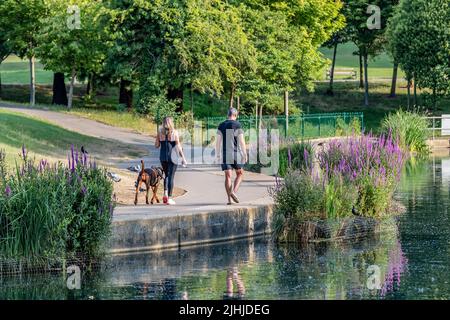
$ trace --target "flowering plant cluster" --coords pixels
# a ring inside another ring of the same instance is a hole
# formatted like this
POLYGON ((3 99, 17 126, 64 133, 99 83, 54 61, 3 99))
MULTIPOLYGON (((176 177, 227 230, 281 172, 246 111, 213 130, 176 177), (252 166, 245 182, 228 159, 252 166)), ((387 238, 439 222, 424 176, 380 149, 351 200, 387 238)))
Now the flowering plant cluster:
POLYGON ((283 232, 285 226, 294 224, 298 221, 316 219, 331 219, 355 215, 377 218, 389 215, 395 189, 400 179, 401 172, 406 156, 403 150, 390 135, 382 135, 378 137, 369 134, 358 136, 352 136, 344 139, 334 140, 324 145, 313 158, 310 153, 316 153, 311 146, 303 143, 301 147, 287 150, 288 171, 283 180, 276 178, 276 185, 271 191, 275 201, 274 231, 283 232), (303 165, 293 165, 293 158, 302 159, 303 165), (316 159, 315 164, 312 159, 316 159))
POLYGON ((58 163, 51 164, 45 159, 38 162, 30 158, 24 145, 20 157, 20 163, 16 163, 16 168, 10 172, 6 169, 4 152, 0 151, 0 210, 0 256, 30 261, 47 258, 69 258, 74 255, 89 258, 94 258, 102 253, 102 245, 108 236, 114 207, 112 183, 104 169, 97 167, 95 161, 91 161, 86 154, 79 153, 72 147, 68 155, 68 164, 58 163))

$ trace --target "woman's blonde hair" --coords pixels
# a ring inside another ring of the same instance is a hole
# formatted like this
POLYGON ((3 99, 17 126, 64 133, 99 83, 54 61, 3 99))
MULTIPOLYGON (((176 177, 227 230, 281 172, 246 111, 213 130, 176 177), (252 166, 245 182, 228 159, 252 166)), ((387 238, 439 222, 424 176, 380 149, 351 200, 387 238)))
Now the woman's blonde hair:
POLYGON ((162 128, 162 133, 168 137, 172 138, 175 129, 174 124, 174 122, 172 117, 166 117, 163 119, 162 128))

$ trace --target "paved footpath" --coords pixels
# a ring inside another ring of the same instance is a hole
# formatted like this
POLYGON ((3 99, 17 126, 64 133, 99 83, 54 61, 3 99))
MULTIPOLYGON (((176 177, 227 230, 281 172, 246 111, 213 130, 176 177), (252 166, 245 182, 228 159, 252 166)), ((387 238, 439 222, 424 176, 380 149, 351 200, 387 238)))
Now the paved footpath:
MULTIPOLYGON (((173 206, 161 205, 118 206, 114 214, 114 221, 127 221, 143 219, 160 218, 165 216, 182 215, 188 215, 203 212, 224 211, 269 204, 273 203, 268 193, 268 188, 274 185, 274 178, 269 176, 247 172, 245 173, 244 180, 238 193, 241 203, 230 206, 226 205, 227 200, 224 188, 224 177, 219 166, 197 166, 188 164, 187 168, 180 168, 175 179, 175 185, 187 191, 183 196, 176 198, 177 205, 173 206)), ((154 146, 154 138, 149 136, 136 133, 130 130, 118 128, 80 117, 63 113, 45 110, 14 107, 0 102, 0 108, 5 107, 9 110, 22 113, 49 121, 66 129, 86 135, 110 140, 114 140, 129 144, 133 144, 149 149, 149 156, 144 158, 146 165, 159 165, 158 151, 154 146)), ((130 161, 114 163, 118 168, 126 168, 131 165, 140 164, 140 158, 130 161)), ((142 193, 139 198, 142 204, 145 198, 142 193)))

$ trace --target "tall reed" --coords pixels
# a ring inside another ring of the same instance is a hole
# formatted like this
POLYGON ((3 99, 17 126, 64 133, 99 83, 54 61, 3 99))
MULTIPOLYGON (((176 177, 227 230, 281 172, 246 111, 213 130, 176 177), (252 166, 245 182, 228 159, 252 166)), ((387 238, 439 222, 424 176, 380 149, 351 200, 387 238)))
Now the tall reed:
POLYGON ((20 161, 9 175, 6 171, 4 157, 0 156, 0 168, 5 168, 5 172, 0 180, 0 254, 3 258, 23 260, 30 262, 48 259, 59 259, 82 255, 87 258, 93 258, 99 256, 102 252, 102 246, 108 235, 114 206, 112 196, 113 190, 112 183, 108 177, 105 169, 100 168, 85 155, 80 154, 72 148, 68 155, 68 164, 57 163, 51 164, 44 160, 37 162, 33 159, 29 158, 27 150, 23 146, 20 161))

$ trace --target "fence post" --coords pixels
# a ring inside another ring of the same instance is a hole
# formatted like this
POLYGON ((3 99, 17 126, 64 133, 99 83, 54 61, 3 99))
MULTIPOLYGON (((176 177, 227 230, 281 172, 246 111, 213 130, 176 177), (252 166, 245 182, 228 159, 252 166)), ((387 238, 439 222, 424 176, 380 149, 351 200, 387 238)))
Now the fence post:
POLYGON ((304 119, 305 119, 303 115, 301 117, 302 131, 301 135, 302 137, 302 141, 304 138, 304 119))
POLYGON ((206 129, 206 140, 208 144, 209 140, 209 117, 207 117, 206 120, 206 127, 205 125, 206 129))
MULTIPOLYGON (((433 115, 432 120, 432 140, 436 139, 435 138, 435 119, 433 115)), ((441 121, 441 128, 442 126, 442 119, 441 121)))
POLYGON ((286 90, 284 93, 284 103, 285 121, 285 138, 289 137, 288 136, 289 118, 289 92, 286 90))

